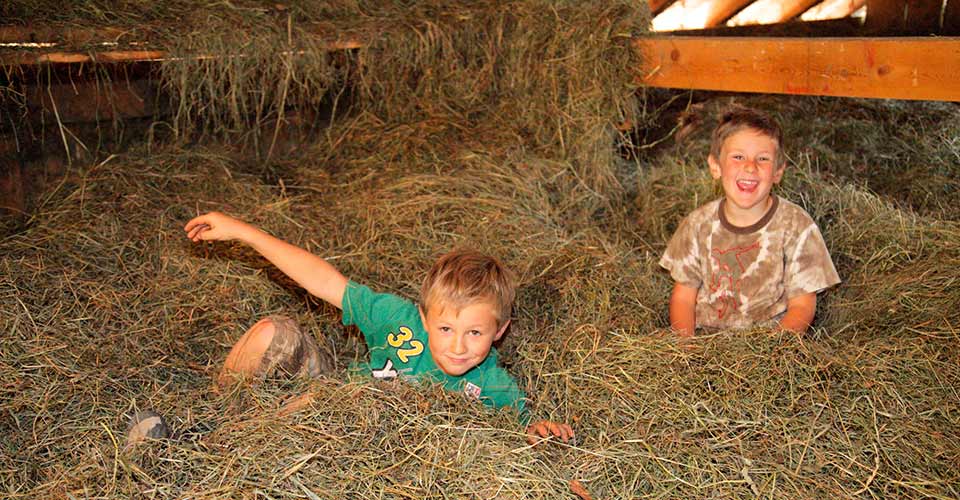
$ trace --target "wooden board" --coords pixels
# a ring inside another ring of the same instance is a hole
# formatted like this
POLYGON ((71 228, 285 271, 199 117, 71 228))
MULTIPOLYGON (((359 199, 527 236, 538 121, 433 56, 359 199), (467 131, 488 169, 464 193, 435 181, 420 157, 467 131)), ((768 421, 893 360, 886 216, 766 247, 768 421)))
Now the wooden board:
POLYGON ((728 25, 735 26, 758 24, 772 24, 785 22, 797 17, 820 0, 757 0, 739 12, 728 21, 728 25))
POLYGON ((648 0, 648 3, 651 14, 656 14, 663 10, 666 7, 674 1, 672 0, 648 0))
POLYGON ((655 31, 671 31, 685 29, 701 29, 717 26, 728 19, 752 0, 680 0, 670 5, 656 16, 651 23, 651 28, 655 31))
POLYGON ((799 18, 803 21, 810 21, 842 18, 850 16, 856 11, 865 5, 866 0, 825 0, 822 2, 812 7, 803 13, 799 18))
POLYGON ((639 38, 635 41, 637 48, 643 52, 645 62, 638 75, 639 83, 656 87, 746 92, 925 100, 960 101, 960 37, 928 38, 776 38, 651 36, 639 38))

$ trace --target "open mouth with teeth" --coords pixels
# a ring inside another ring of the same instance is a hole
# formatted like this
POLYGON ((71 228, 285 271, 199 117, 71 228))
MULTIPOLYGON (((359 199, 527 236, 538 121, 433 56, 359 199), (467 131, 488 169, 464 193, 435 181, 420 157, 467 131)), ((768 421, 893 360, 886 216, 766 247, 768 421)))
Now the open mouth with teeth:
POLYGON ((759 185, 759 181, 753 180, 738 180, 736 183, 739 190, 746 192, 751 193, 756 190, 757 186, 759 185))

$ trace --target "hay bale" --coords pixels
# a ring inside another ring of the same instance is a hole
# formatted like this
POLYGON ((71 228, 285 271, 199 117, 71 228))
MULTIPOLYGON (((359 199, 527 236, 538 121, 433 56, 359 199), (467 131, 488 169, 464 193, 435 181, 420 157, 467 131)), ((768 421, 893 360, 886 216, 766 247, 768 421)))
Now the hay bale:
MULTIPOLYGON (((960 433, 960 364, 955 330, 956 224, 933 212, 917 215, 857 186, 838 186, 815 162, 796 155, 781 193, 806 207, 822 227, 846 283, 824 299, 816 332, 806 336, 755 330, 704 336, 686 350, 665 329, 670 280, 655 264, 672 230, 687 211, 718 194, 702 168, 706 142, 701 132, 650 164, 629 164, 618 157, 611 124, 631 113, 624 34, 644 15, 623 2, 497 2, 394 5, 345 3, 310 12, 304 3, 291 6, 292 16, 327 16, 346 27, 393 25, 383 40, 363 51, 366 71, 354 89, 356 102, 297 157, 261 162, 230 144, 133 150, 96 165, 78 167, 47 193, 25 229, 0 240, 0 350, 0 490, 8 497, 409 497, 554 498, 569 496, 575 483, 594 497, 956 497, 960 433), (534 416, 573 422, 578 441, 528 447, 514 413, 492 411, 439 388, 349 379, 342 371, 313 381, 280 379, 223 393, 208 390, 230 345, 257 319, 275 313, 290 315, 306 330, 323 332, 341 367, 366 355, 357 333, 340 326, 338 311, 311 298, 247 248, 233 244, 192 245, 183 237, 182 224, 198 211, 227 211, 327 258, 350 277, 411 298, 432 259, 451 246, 465 244, 498 254, 522 276, 512 329, 500 346, 502 358, 531 396, 534 416), (146 408, 160 412, 176 439, 144 442, 127 455, 120 453, 126 416, 146 408)), ((240 62, 229 68, 211 68, 210 87, 192 96, 183 113, 195 132, 255 134, 244 121, 260 112, 223 99, 205 110, 201 103, 243 88, 237 99, 257 96, 257 79, 242 80, 251 66, 240 62)), ((274 116, 286 74, 307 75, 278 66, 254 74, 281 77, 263 91, 265 116, 274 116)), ((182 73, 190 85, 205 81, 196 68, 182 73)), ((830 112, 814 99, 806 113, 830 112)), ((758 106, 781 106, 781 101, 759 97, 758 106)), ((918 123, 936 123, 918 106, 918 123)), ((223 7, 223 19, 243 10, 223 7)))

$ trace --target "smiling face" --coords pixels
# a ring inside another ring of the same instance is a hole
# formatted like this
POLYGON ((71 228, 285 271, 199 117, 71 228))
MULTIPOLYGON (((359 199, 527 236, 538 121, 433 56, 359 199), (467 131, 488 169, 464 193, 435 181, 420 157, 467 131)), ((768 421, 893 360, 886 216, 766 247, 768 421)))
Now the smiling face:
POLYGON ((420 309, 421 318, 428 335, 428 342, 432 358, 440 369, 449 376, 460 376, 481 363, 487 356, 494 341, 501 338, 509 324, 509 320, 499 326, 494 306, 487 302, 475 302, 459 309, 441 304, 434 304, 427 308, 426 314, 420 309))
POLYGON ((752 128, 744 128, 731 134, 723 141, 718 158, 711 154, 708 159, 711 175, 721 181, 727 202, 724 207, 726 217, 732 224, 743 227, 750 226, 761 219, 772 203, 770 193, 773 185, 780 182, 784 169, 783 165, 777 163, 779 145, 777 140, 764 133, 752 128))

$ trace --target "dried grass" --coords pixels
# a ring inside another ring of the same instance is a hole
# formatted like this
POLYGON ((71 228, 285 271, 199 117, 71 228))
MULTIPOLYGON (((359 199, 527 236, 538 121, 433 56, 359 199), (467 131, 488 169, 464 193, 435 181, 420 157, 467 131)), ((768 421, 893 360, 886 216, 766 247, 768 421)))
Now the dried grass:
MULTIPOLYGON (((353 105, 294 157, 264 162, 212 142, 138 149, 76 170, 43 196, 25 230, 0 239, 0 489, 7 498, 493 498, 569 498, 574 479, 595 497, 694 498, 955 498, 960 495, 960 351, 957 346, 957 223, 935 211, 918 214, 855 185, 838 186, 810 156, 796 155, 781 193, 806 207, 821 225, 845 283, 823 299, 816 330, 805 336, 757 330, 706 335, 684 349, 664 329, 670 279, 655 265, 666 239, 684 214, 717 193, 701 167, 706 138, 694 135, 682 149, 660 155, 656 164, 630 164, 619 158, 610 126, 629 108, 626 83, 595 89, 623 61, 616 30, 593 26, 608 38, 590 40, 584 18, 612 7, 605 2, 584 6, 556 3, 555 19, 542 19, 547 33, 568 22, 570 39, 538 32, 529 34, 596 75, 575 74, 558 59, 510 84, 537 51, 520 40, 517 54, 491 42, 495 27, 519 28, 542 18, 529 11, 474 14, 469 25, 447 15, 466 5, 429 13, 411 9, 398 31, 428 40, 400 47, 394 38, 365 53, 365 67, 386 76, 433 68, 445 78, 410 74, 402 91, 370 73, 360 80, 353 105), (209 386, 231 343, 259 317, 279 312, 293 316, 345 365, 366 355, 357 333, 340 326, 336 310, 307 296, 249 249, 235 244, 189 244, 181 225, 197 211, 224 210, 329 259, 347 275, 380 289, 415 298, 420 277, 437 255, 454 245, 468 245, 500 255, 522 278, 513 326, 500 347, 503 361, 531 395, 535 416, 573 422, 577 443, 527 447, 514 414, 491 411, 440 389, 349 378, 343 370, 321 380, 276 380, 217 394, 209 386), (166 415, 177 436, 123 451, 127 416, 148 406, 166 415), (305 392, 314 397, 308 408, 280 416, 284 403, 305 392), (442 65, 473 46, 478 63, 442 65), (526 94, 529 113, 514 113, 526 94), (604 59, 593 67, 580 54, 604 59)), ((192 111, 198 134, 218 135, 226 122, 192 111)), ((938 118, 922 105, 902 104, 931 128, 938 118)), ((813 117, 830 111, 812 99, 806 112, 813 117)), ((757 106, 798 105, 759 96, 757 106)))

